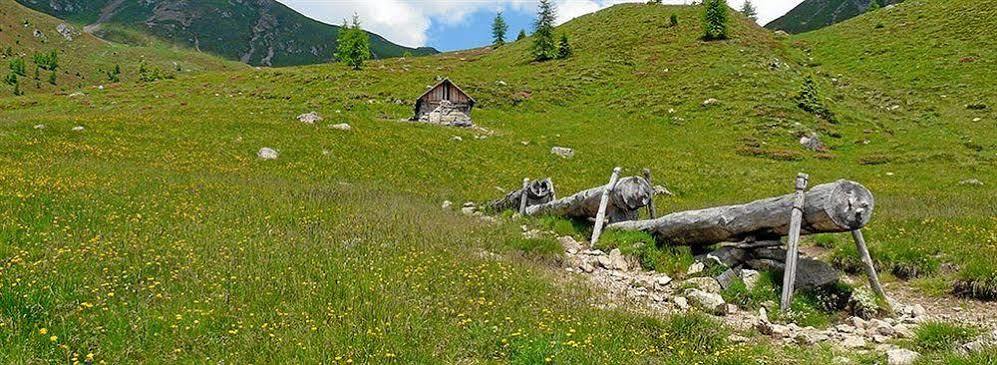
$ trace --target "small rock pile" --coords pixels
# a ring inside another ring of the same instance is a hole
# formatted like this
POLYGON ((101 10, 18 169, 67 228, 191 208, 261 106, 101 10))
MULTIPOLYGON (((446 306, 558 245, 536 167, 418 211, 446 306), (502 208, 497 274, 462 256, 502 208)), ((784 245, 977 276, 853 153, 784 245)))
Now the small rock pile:
POLYGON ((452 103, 450 101, 442 100, 439 106, 432 111, 420 117, 419 121, 425 123, 437 124, 441 125, 459 127, 473 127, 474 125, 469 115, 462 111, 452 103))

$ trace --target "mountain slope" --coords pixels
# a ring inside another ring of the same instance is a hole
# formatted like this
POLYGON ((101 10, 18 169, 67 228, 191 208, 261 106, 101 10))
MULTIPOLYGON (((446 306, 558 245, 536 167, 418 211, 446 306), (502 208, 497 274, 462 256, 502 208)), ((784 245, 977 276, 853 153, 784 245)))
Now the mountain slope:
MULTIPOLYGON (((864 77, 835 74, 837 59, 821 64, 738 15, 729 41, 701 41, 701 7, 627 4, 580 17, 557 28, 570 37, 575 53, 570 59, 532 63, 529 39, 504 46, 415 58, 379 60, 356 72, 340 64, 211 73, 97 91, 80 98, 41 94, 0 100, 0 241, 0 257, 7 258, 0 280, 0 321, 9 335, 0 337, 0 363, 64 362, 67 351, 96 354, 94 362, 350 363, 467 363, 664 364, 786 362, 817 365, 845 355, 857 363, 881 362, 881 354, 835 349, 830 346, 768 347, 769 339, 736 345, 719 326, 701 316, 661 318, 626 309, 563 268, 544 265, 565 259, 552 235, 525 239, 521 225, 585 237, 571 222, 499 216, 490 221, 439 208, 442 202, 489 201, 520 185, 524 177, 553 177, 560 196, 605 183, 615 165, 631 176, 647 166, 676 196, 656 196, 659 213, 741 202, 791 193, 797 172, 810 172, 812 185, 844 178, 860 181, 876 194, 875 218, 865 234, 883 271, 921 263, 989 263, 997 256, 997 191, 991 188, 996 149, 966 149, 963 133, 987 133, 988 125, 963 125, 941 118, 924 122, 930 108, 881 108, 896 92, 864 77), (472 117, 483 129, 456 129, 407 122, 414 100, 440 77, 449 77, 479 101, 472 117), (799 109, 795 98, 808 75, 815 78, 820 100, 837 115, 835 124, 799 109), (829 150, 813 153, 798 145, 801 135, 819 133, 829 150), (294 117, 313 110, 326 118, 318 124, 303 124, 294 117), (552 146, 574 147, 575 156, 568 160, 551 154, 552 146), (263 146, 280 151, 276 161, 256 157, 263 146), (982 188, 958 183, 976 176, 989 184, 982 188), (349 131, 329 127, 348 122, 349 131)), ((653 260, 643 263, 682 281, 691 252, 658 248, 648 241, 643 247, 653 260)), ((853 247, 842 235, 821 237, 820 246, 853 247)))
MULTIPOLYGON (((864 13, 872 0, 805 0, 786 14, 769 23, 764 27, 775 30, 782 30, 793 34, 806 32, 822 28, 846 20, 864 13)), ((903 0, 885 0, 880 3, 892 4, 903 0)))
MULTIPOLYGON (((16 0, 26 6, 88 26, 89 30, 102 37, 124 43, 141 44, 147 35, 253 65, 282 66, 321 63, 332 59, 340 27, 326 24, 310 19, 273 0, 205 1, 164 0, 148 1, 96 0, 16 0)), ((399 57, 406 54, 423 55, 438 53, 432 48, 409 48, 396 45, 375 34, 371 34, 372 51, 377 58, 399 57)))
MULTIPOLYGON (((111 83, 108 73, 117 66, 121 72, 117 77, 120 81, 133 81, 139 79, 139 70, 143 62, 148 70, 161 70, 164 76, 212 70, 234 70, 248 68, 242 64, 158 42, 151 42, 146 46, 128 46, 104 41, 60 20, 27 8, 12 1, 0 1, 0 58, 3 62, 1 76, 8 77, 12 72, 8 67, 10 63, 23 62, 25 66, 24 75, 17 78, 21 92, 54 91, 71 91, 84 86, 111 83), (56 52, 56 71, 40 68, 34 60, 36 55, 47 55, 56 52)), ((3 83, 3 93, 9 95, 14 86, 3 83)))

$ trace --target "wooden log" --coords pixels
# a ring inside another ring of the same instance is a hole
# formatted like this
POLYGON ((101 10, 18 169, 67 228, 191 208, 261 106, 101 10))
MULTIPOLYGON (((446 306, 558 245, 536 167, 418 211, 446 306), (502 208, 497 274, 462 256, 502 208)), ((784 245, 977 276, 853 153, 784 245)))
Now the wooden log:
POLYGON ((599 207, 596 217, 592 236, 590 241, 593 246, 597 243, 603 227, 605 223, 606 210, 608 206, 610 194, 616 189, 621 170, 620 166, 613 169, 607 189, 603 189, 599 207))
MULTIPOLYGON (((657 218, 656 208, 653 197, 654 199, 653 193, 649 205, 648 203, 648 207, 649 219, 653 219, 657 218)), ((648 184, 653 187, 653 181, 652 176, 651 170, 646 167, 643 171, 643 175, 648 184)))
POLYGON ((511 192, 501 199, 493 201, 488 204, 488 208, 493 211, 498 212, 508 210, 515 210, 519 211, 523 201, 523 192, 526 192, 525 198, 527 207, 546 203, 554 200, 555 193, 553 182, 549 178, 547 179, 530 181, 528 187, 519 189, 511 192))
MULTIPOLYGON (((725 242, 736 242, 748 240, 772 240, 788 235, 791 222, 785 218, 790 216, 795 198, 794 193, 784 196, 761 200, 746 204, 674 213, 651 220, 612 223, 607 229, 613 229, 650 232, 660 242, 673 245, 702 246, 725 242)), ((806 193, 800 234, 806 235, 819 233, 848 232, 862 228, 869 222, 874 208, 874 199, 870 191, 860 184, 852 181, 841 180, 836 182, 816 186, 806 193)))
MULTIPOLYGON (((605 215, 610 223, 637 219, 639 210, 649 204, 653 191, 652 187, 641 177, 626 177, 618 180, 616 187, 609 196, 609 203, 606 210, 605 215)), ((575 219, 594 219, 598 213, 603 191, 608 188, 608 184, 587 190, 566 197, 543 204, 529 206, 526 212, 527 216, 552 215, 575 219)))
POLYGON ((527 206, 528 200, 528 192, 527 194, 529 188, 530 182, 529 178, 524 178, 523 183, 522 191, 525 192, 520 194, 520 204, 518 212, 522 215, 524 214, 527 206))
POLYGON ((865 241, 863 234, 860 230, 857 229, 852 232, 853 238, 857 246, 857 249, 864 266, 871 287, 874 292, 880 299, 884 299, 884 302, 889 305, 886 294, 881 285, 876 271, 865 241))
POLYGON ((781 299, 781 311, 785 312, 789 310, 795 289, 799 248, 800 231, 803 218, 803 208, 805 205, 805 191, 808 184, 808 175, 801 173, 796 177, 794 203, 791 215, 790 222, 789 239, 787 244, 786 263, 781 299))

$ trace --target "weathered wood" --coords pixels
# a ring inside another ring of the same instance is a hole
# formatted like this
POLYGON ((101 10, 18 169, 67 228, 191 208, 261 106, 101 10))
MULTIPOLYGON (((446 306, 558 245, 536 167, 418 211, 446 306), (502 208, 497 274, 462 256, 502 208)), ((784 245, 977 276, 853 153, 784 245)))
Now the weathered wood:
MULTIPOLYGON (((653 194, 648 207, 647 206, 650 219, 654 219, 657 218, 656 208, 653 194)), ((651 170, 646 168, 642 171, 645 179, 649 185, 653 187, 653 182, 651 170)))
MULTIPOLYGON (((886 294, 881 285, 876 271, 865 241, 863 233, 858 229, 851 232, 857 247, 858 252, 862 261, 872 289, 877 296, 881 299, 887 299, 886 294)), ((889 300, 884 300, 888 305, 889 300)))
POLYGON ((783 313, 789 310, 795 288, 799 250, 800 231, 803 218, 803 208, 805 205, 805 191, 808 184, 808 175, 801 173, 796 177, 794 204, 791 214, 789 236, 787 245, 786 264, 781 299, 781 309, 783 313))
MULTIPOLYGON (((637 219, 639 210, 648 204, 653 194, 652 187, 641 177, 634 177, 619 178, 615 189, 611 192, 605 215, 610 223, 637 219)), ((550 215, 576 219, 589 219, 597 216, 604 189, 608 189, 608 185, 605 185, 586 190, 567 197, 542 204, 529 206, 526 212, 527 216, 550 215)))
POLYGON ((488 204, 489 209, 496 212, 508 210, 515 210, 520 211, 524 196, 522 192, 526 192, 525 198, 527 207, 547 203, 554 200, 555 192, 553 182, 549 178, 547 179, 530 181, 528 187, 510 192, 504 198, 493 201, 488 204))
POLYGON ((605 223, 606 210, 608 206, 610 194, 616 189, 617 184, 621 171, 621 167, 616 167, 612 172, 608 186, 608 188, 603 190, 598 211, 596 217, 592 236, 590 242, 594 245, 597 243, 603 227, 605 223))
MULTIPOLYGON (((613 223, 607 229, 613 229, 649 232, 662 242, 674 245, 701 246, 724 242, 737 242, 752 239, 761 240, 776 239, 789 234, 790 221, 785 218, 790 216, 795 198, 794 193, 784 196, 761 200, 746 204, 674 213, 650 220, 613 223)), ((806 235, 819 233, 848 232, 862 228, 869 222, 874 208, 874 199, 870 191, 856 182, 842 180, 835 182, 816 186, 806 193, 800 234, 806 235)))
MULTIPOLYGON (((524 214, 527 206, 528 198, 529 193, 520 194, 520 204, 518 212, 522 215, 524 214)), ((528 192, 530 182, 529 178, 524 178, 523 183, 522 192, 528 192)))

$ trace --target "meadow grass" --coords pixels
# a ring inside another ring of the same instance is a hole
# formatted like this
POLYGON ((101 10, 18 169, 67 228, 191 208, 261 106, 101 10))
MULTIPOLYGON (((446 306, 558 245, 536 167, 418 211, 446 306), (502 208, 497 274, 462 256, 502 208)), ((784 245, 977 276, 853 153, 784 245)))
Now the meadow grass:
MULTIPOLYGON (((0 99, 0 329, 0 363, 52 362, 88 356, 111 363, 145 362, 464 363, 468 362, 645 363, 821 363, 839 355, 828 349, 802 351, 726 342, 723 331, 702 318, 660 318, 595 307, 593 289, 539 263, 559 249, 551 239, 523 239, 519 224, 535 223, 560 233, 585 232, 578 224, 551 219, 501 221, 494 225, 439 209, 442 200, 487 202, 520 185, 522 177, 553 177, 560 195, 603 184, 615 165, 634 175, 646 166, 677 196, 656 198, 659 213, 734 203, 790 193, 795 172, 808 171, 814 183, 846 178, 862 182, 876 194, 878 206, 866 236, 883 268, 902 261, 893 251, 915 247, 939 262, 983 269, 959 272, 974 278, 994 273, 983 264, 997 252, 997 190, 958 184, 962 179, 994 177, 994 146, 978 139, 968 148, 964 133, 989 136, 987 127, 924 117, 933 107, 943 114, 962 107, 954 100, 888 111, 866 93, 874 89, 886 98, 905 97, 857 76, 843 89, 822 76, 817 83, 840 122, 832 125, 798 109, 792 100, 806 76, 823 72, 767 32, 739 19, 730 41, 705 43, 698 39, 697 7, 625 5, 582 17, 558 28, 572 36, 575 57, 536 65, 528 60, 528 41, 432 57, 371 62, 359 73, 337 65, 208 73, 143 84, 127 83, 84 89, 84 96, 36 95, 0 99), (487 132, 399 122, 411 116, 410 102, 439 76, 449 76, 481 102, 473 117, 487 132), (824 133, 831 152, 815 155, 798 147, 800 133, 824 133), (315 110, 327 119, 315 125, 299 124, 294 116, 315 110), (577 157, 567 160, 549 154, 552 146, 574 147, 577 157), (254 155, 263 146, 279 150, 279 159, 265 162, 254 155), (348 133, 326 127, 343 121, 354 126, 348 133), (667 26, 672 12, 681 17, 678 27, 667 26), (701 106, 710 97, 720 99, 718 107, 701 106), (706 337, 683 332, 705 327, 706 337)), ((622 249, 662 272, 679 272, 692 261, 690 252, 661 250, 641 237, 619 237, 622 249)))

